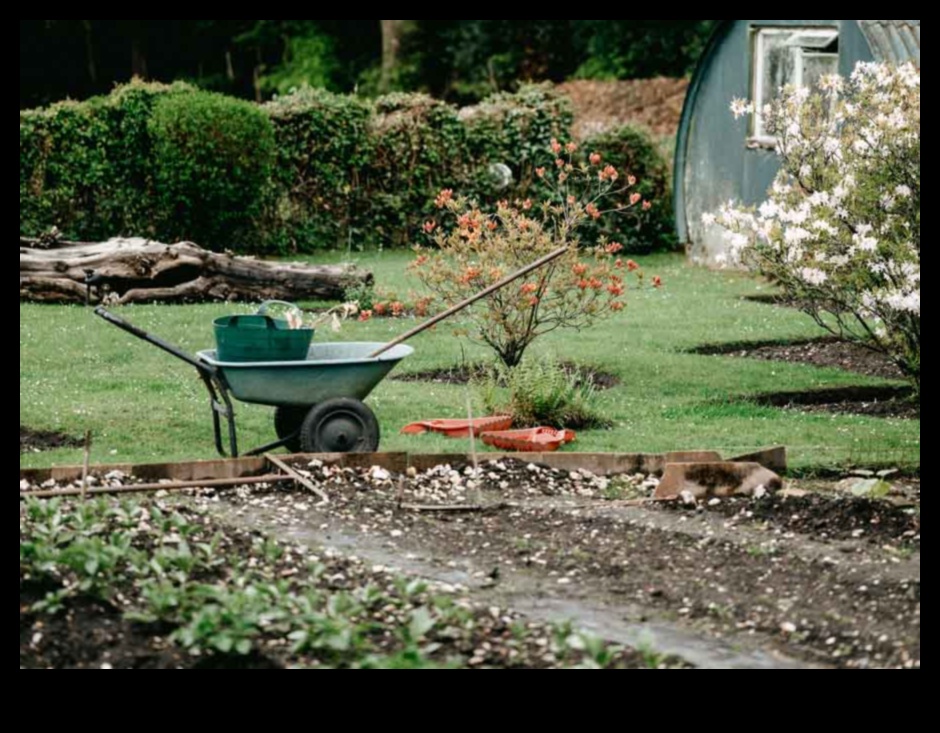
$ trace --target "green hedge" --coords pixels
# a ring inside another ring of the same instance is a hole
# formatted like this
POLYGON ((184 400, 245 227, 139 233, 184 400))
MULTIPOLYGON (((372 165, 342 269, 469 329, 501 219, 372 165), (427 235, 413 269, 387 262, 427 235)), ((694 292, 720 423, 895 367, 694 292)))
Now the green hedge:
POLYGON ((591 137, 584 142, 585 149, 601 153, 605 161, 613 165, 624 175, 633 174, 637 179, 636 191, 652 203, 651 210, 644 212, 638 209, 628 215, 620 217, 604 217, 602 228, 595 236, 602 233, 610 239, 621 242, 628 252, 641 254, 676 247, 677 241, 674 226, 670 165, 648 133, 636 127, 626 126, 621 128, 591 137))
POLYGON ((153 145, 155 222, 162 237, 168 241, 183 239, 219 244, 252 242, 256 223, 263 210, 265 194, 271 177, 275 154, 273 124, 258 106, 218 94, 199 92, 189 95, 171 95, 156 101, 148 127, 153 145))
MULTIPOLYGON (((70 239, 101 239, 117 235, 141 235, 164 240, 191 239, 209 247, 244 251, 309 252, 320 248, 406 246, 430 213, 434 195, 445 186, 487 201, 529 194, 535 185, 533 169, 542 162, 552 137, 567 138, 572 119, 567 101, 545 86, 528 86, 513 94, 498 94, 473 107, 460 109, 420 94, 393 94, 369 103, 353 97, 305 88, 260 106, 179 84, 164 85, 133 82, 102 98, 20 113, 20 232, 27 237, 56 226, 70 239)), ((624 131, 589 142, 615 164, 643 178, 644 193, 656 201, 646 232, 618 234, 625 244, 646 249, 671 237, 668 201, 667 167, 647 136, 635 131, 624 131)))

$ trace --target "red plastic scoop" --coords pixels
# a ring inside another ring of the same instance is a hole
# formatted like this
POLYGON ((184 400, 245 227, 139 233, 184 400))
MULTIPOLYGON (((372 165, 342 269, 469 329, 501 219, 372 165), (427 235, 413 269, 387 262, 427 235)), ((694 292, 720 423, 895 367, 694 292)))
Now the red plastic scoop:
POLYGON ((400 432, 404 434, 419 434, 429 432, 436 432, 452 438, 469 437, 472 424, 474 435, 478 436, 485 431, 501 431, 506 430, 512 426, 512 416, 491 416, 474 419, 471 423, 469 419, 437 419, 417 422, 405 426, 400 432))
POLYGON ((559 430, 547 427, 538 427, 529 429, 511 430, 488 430, 481 435, 482 441, 486 444, 502 450, 532 452, 545 452, 556 451, 565 443, 573 442, 576 438, 576 434, 570 430, 559 430))

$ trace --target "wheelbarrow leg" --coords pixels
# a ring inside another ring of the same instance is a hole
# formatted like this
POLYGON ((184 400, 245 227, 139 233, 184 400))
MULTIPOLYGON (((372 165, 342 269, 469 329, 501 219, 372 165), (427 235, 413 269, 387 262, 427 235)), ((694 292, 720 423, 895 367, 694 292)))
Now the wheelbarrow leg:
POLYGON ((199 372, 210 395, 210 405, 212 412, 214 435, 216 449, 220 456, 238 457, 237 433, 234 408, 226 387, 218 377, 199 372), (220 414, 226 417, 229 445, 229 453, 227 454, 223 443, 220 414))

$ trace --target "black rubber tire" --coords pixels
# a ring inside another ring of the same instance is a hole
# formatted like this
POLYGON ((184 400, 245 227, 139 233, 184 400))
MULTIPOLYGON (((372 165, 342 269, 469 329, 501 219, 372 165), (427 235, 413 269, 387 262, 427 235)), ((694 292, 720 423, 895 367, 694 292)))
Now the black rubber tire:
POLYGON ((301 453, 301 444, 300 433, 305 419, 311 408, 310 406, 302 406, 284 405, 276 407, 274 415, 274 426, 277 437, 282 440, 293 435, 292 439, 287 442, 285 446, 290 453, 301 453))
POLYGON ((372 410, 359 400, 347 398, 335 398, 319 403, 310 409, 303 422, 300 438, 301 450, 308 453, 359 453, 374 452, 378 449, 380 438, 380 430, 378 422, 372 410))

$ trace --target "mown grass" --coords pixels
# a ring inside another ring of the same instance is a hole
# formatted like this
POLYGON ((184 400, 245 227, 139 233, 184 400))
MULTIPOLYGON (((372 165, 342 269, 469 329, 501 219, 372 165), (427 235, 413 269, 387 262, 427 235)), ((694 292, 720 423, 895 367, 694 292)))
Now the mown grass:
MULTIPOLYGON (((703 447, 733 454, 776 443, 789 445, 792 465, 801 468, 884 465, 914 467, 920 462, 920 421, 787 411, 746 402, 747 396, 770 391, 791 391, 829 386, 878 384, 882 381, 834 369, 685 353, 699 344, 813 337, 820 332, 805 316, 791 309, 741 300, 743 296, 768 291, 766 283, 741 274, 709 271, 689 266, 677 255, 645 257, 646 271, 664 276, 664 290, 632 292, 627 310, 614 319, 579 333, 557 332, 536 345, 533 351, 606 369, 622 377, 622 385, 601 394, 601 409, 614 424, 610 430, 581 431, 571 451, 657 451, 703 447)), ((20 423, 35 428, 56 429, 76 435, 93 430, 93 461, 163 461, 214 456, 206 395, 193 369, 97 319, 84 307, 20 305, 20 423)), ((368 399, 383 425, 383 450, 466 451, 467 445, 434 436, 401 436, 397 430, 415 419, 465 416, 467 387, 386 381, 368 399)), ((191 306, 137 306, 115 309, 119 314, 192 352, 212 344, 212 318, 245 309, 238 305, 212 304, 191 306)), ((414 339, 415 355, 400 366, 400 371, 416 371, 488 358, 487 352, 452 334, 458 323, 449 323, 414 339)), ((418 285, 406 274, 407 252, 354 255, 354 259, 374 271, 379 286, 403 294, 418 285)), ((379 319, 365 324, 349 323, 335 339, 386 341, 414 324, 406 320, 379 319)), ((240 437, 245 447, 267 442, 272 434, 269 408, 239 406, 240 437)), ((82 451, 65 449, 21 456, 21 466, 75 463, 82 451)), ((344 253, 327 253, 315 259, 325 262, 345 259, 344 253)))

